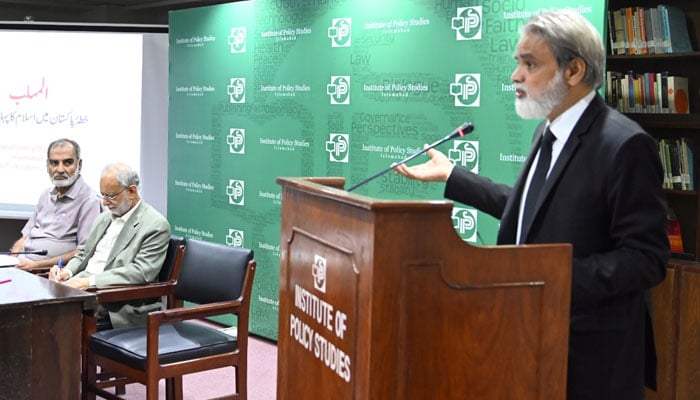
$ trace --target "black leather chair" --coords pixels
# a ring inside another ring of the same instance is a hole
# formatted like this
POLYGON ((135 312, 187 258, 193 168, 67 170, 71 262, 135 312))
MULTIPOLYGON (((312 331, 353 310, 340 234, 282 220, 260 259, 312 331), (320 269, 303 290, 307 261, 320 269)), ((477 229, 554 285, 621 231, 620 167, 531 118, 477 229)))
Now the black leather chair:
MULTIPOLYGON (((160 297, 168 292, 166 288, 175 285, 179 276, 181 265, 184 257, 186 245, 186 238, 179 236, 171 235, 165 259, 160 271, 156 282, 139 285, 112 286, 89 290, 97 295, 98 303, 102 304, 160 297)), ((96 331, 101 331, 112 329, 111 323, 107 321, 99 321, 93 319, 85 321, 83 336, 83 365, 85 365, 88 350, 87 339, 96 331)), ((117 394, 124 394, 124 385, 131 381, 119 377, 112 373, 103 371, 96 376, 97 385, 103 388, 114 386, 117 394)), ((83 375, 83 383, 87 382, 87 377, 83 375)))
POLYGON ((97 386, 94 372, 97 366, 146 385, 147 400, 158 399, 158 380, 166 378, 166 398, 182 398, 182 375, 227 366, 235 366, 236 394, 226 398, 246 399, 247 354, 250 299, 256 264, 251 250, 191 239, 187 243, 187 247, 177 284, 169 289, 168 309, 149 313, 147 326, 108 330, 94 333, 89 337, 88 348, 86 395, 95 394, 108 399, 119 398, 97 386), (237 337, 232 336, 209 324, 190 321, 225 314, 237 315, 237 337), (184 308, 184 302, 196 304, 184 308))

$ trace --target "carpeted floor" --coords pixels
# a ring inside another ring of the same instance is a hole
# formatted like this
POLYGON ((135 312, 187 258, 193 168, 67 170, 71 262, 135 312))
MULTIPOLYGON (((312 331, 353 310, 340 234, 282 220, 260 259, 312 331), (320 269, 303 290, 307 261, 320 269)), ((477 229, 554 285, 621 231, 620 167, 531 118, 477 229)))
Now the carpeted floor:
MULTIPOLYGON (((276 394, 277 345, 269 340, 251 336, 249 340, 248 367, 248 400, 275 400, 276 394)), ((185 400, 200 400, 214 398, 232 393, 234 385, 234 369, 229 367, 188 375, 183 378, 183 395, 185 400)), ((126 394, 124 398, 130 400, 141 400, 145 398, 145 386, 138 384, 131 384, 126 386, 126 394)), ((159 398, 164 400, 165 396, 164 385, 161 380, 159 398)))

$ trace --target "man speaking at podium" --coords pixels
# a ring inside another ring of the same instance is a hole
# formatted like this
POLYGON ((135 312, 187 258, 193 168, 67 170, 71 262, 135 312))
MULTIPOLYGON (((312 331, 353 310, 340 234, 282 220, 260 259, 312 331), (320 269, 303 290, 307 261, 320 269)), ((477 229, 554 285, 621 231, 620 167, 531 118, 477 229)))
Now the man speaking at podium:
POLYGON ((607 106, 596 91, 602 85, 605 50, 600 35, 585 18, 572 11, 554 11, 532 17, 522 28, 515 56, 517 65, 511 77, 516 87, 515 111, 523 118, 546 118, 535 131, 532 148, 513 187, 497 183, 453 165, 445 155, 434 149, 428 150, 429 162, 411 167, 397 165, 396 172, 413 179, 446 182, 445 197, 472 206, 501 220, 497 240, 501 244, 571 243, 573 247, 572 291, 567 383, 567 399, 572 400, 640 400, 644 398, 644 384, 655 388, 656 360, 650 316, 645 298, 650 288, 663 281, 670 252, 666 231, 666 209, 662 186, 662 171, 655 141, 639 125, 607 106))

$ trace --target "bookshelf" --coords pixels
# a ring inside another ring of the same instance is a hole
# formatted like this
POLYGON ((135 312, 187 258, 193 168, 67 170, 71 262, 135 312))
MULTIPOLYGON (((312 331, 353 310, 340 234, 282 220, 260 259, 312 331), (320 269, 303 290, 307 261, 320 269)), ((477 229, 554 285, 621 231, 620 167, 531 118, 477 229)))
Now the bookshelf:
MULTIPOLYGON (((651 134, 658 139, 675 139, 686 138, 695 156, 693 170, 699 173, 700 141, 700 54, 698 45, 700 41, 700 3, 696 0, 677 0, 662 3, 677 7, 685 12, 691 46, 697 51, 690 52, 635 55, 613 55, 609 35, 606 39, 608 51, 606 70, 613 71, 658 72, 667 71, 674 76, 688 77, 688 94, 691 114, 625 113, 632 119, 638 122, 651 134)), ((700 196, 698 190, 666 190, 668 204, 674 211, 680 223, 684 247, 684 253, 674 253, 674 257, 689 260, 700 261, 700 196)), ((661 2, 641 0, 633 3, 620 0, 609 0, 608 10, 617 10, 632 6, 637 7, 656 8, 661 2)), ((696 189, 698 179, 696 174, 696 189)))
POLYGON ((700 305, 700 194, 697 177, 700 170, 700 46, 700 1, 694 0, 656 1, 640 0, 633 2, 618 0, 608 0, 608 10, 618 10, 629 6, 652 8, 662 4, 678 7, 685 13, 689 36, 693 51, 664 54, 620 55, 611 47, 610 36, 606 37, 608 52, 606 71, 658 72, 667 71, 671 74, 688 78, 688 99, 690 107, 690 114, 679 114, 625 113, 632 119, 636 121, 657 139, 675 139, 686 138, 694 154, 695 190, 665 190, 667 201, 679 220, 684 244, 684 254, 675 254, 668 264, 666 281, 652 290, 653 317, 658 364, 657 377, 658 391, 646 391, 646 400, 687 400, 696 399, 700 390, 700 357, 698 351, 700 347, 700 315, 697 311, 700 305))

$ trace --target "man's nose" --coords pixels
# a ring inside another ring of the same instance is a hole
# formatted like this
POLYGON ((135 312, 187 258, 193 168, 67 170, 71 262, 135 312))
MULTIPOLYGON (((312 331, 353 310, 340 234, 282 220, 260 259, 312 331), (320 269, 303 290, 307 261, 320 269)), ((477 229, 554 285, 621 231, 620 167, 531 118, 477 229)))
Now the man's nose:
POLYGON ((520 68, 519 66, 515 68, 511 75, 511 81, 515 83, 523 82, 522 81, 522 75, 520 72, 520 68))

